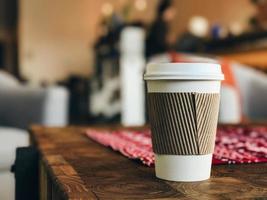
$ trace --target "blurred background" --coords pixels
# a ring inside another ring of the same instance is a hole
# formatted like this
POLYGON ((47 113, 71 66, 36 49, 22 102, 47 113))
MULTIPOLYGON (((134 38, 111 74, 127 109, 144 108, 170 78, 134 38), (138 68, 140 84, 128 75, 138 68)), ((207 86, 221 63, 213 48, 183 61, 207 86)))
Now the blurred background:
MULTIPOLYGON (((77 3, 71 0, 61 0, 57 1, 45 0, 0 0, 0 64, 1 76, 0 83, 5 90, 15 84, 21 88, 14 92, 22 93, 24 89, 26 94, 14 95, 7 98, 10 106, 12 98, 17 100, 22 108, 16 108, 30 114, 30 120, 20 119, 31 123, 47 122, 47 124, 56 124, 57 117, 51 118, 49 112, 43 113, 36 108, 26 108, 16 96, 30 96, 42 91, 44 100, 35 104, 46 104, 49 110, 58 109, 58 115, 63 118, 59 124, 69 124, 116 123, 121 122, 127 125, 137 125, 146 123, 145 88, 141 78, 147 62, 162 62, 203 61, 213 60, 222 64, 227 73, 227 79, 224 85, 229 86, 231 91, 227 88, 227 99, 236 98, 236 102, 232 103, 236 113, 226 113, 221 118, 223 122, 237 122, 250 117, 262 120, 266 114, 256 114, 247 108, 247 101, 243 94, 252 85, 248 81, 240 83, 244 75, 264 77, 267 67, 267 0, 217 0, 215 4, 210 0, 195 1, 191 0, 104 0, 94 1, 82 0, 77 3), (244 65, 250 69, 240 72, 240 67, 234 65, 244 65), (47 99, 52 99, 48 104, 54 104, 53 108, 48 107, 47 99)), ((0 115, 13 112, 18 116, 18 110, 12 110, 13 104, 7 112, 7 105, 0 115)), ((1 121, 10 121, 7 117, 3 116, 1 121)), ((25 128, 29 125, 23 122, 25 128)))
MULTIPOLYGON (((66 118, 73 124, 118 122, 122 121, 121 116, 128 112, 127 106, 131 104, 142 104, 143 96, 139 90, 143 89, 140 84, 133 95, 127 93, 131 90, 131 85, 138 85, 138 72, 143 73, 145 64, 151 60, 157 58, 157 62, 192 60, 192 56, 202 56, 196 60, 208 57, 217 58, 217 57, 240 63, 264 72, 267 65, 266 34, 267 24, 267 4, 265 0, 217 0, 216 4, 209 0, 204 0, 200 2, 191 0, 115 0, 104 0, 94 1, 82 0, 78 3, 71 0, 47 1, 21 0, 0 0, 0 68, 2 73, 7 72, 23 85, 46 88, 58 85, 68 93, 68 109, 66 118), (136 103, 130 101, 129 95, 138 99, 136 103), (132 77, 131 84, 127 83, 128 76, 132 77), (129 68, 136 68, 136 71, 122 70, 129 68), (187 53, 181 57, 180 53, 187 53)), ((144 108, 134 109, 131 109, 141 113, 144 108)), ((232 81, 234 75, 229 72, 232 81)))
POLYGON ((14 199, 14 179, 10 172, 10 168, 14 161, 16 147, 29 145, 27 128, 32 124, 41 124, 49 126, 54 126, 103 124, 120 123, 126 126, 140 126, 148 123, 146 108, 145 85, 143 78, 146 64, 150 62, 213 62, 220 63, 226 79, 222 84, 219 123, 241 123, 255 121, 266 121, 267 115, 267 0, 198 0, 92 0, 0 0, 0 199, 14 199))

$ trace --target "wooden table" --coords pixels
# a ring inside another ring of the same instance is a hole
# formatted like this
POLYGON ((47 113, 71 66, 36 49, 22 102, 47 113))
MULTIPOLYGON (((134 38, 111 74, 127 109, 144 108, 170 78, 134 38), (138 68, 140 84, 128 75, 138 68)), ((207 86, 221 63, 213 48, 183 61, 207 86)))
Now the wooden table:
POLYGON ((150 168, 143 165, 136 161, 130 160, 121 155, 90 140, 84 134, 85 128, 78 127, 58 128, 48 128, 36 126, 31 129, 31 136, 32 144, 36 146, 41 154, 40 159, 40 198, 43 199, 202 199, 267 199, 267 164, 220 165, 213 166, 211 179, 206 181, 190 183, 184 183, 165 181, 156 178, 154 174, 154 167, 150 168))

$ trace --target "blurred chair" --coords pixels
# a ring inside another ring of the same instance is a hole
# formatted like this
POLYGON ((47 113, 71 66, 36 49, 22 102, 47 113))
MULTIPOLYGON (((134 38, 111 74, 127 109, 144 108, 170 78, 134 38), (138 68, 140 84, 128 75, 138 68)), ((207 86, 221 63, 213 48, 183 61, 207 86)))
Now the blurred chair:
MULTIPOLYGON (((240 92, 241 98, 242 112, 244 116, 253 121, 267 121, 267 108, 266 104, 267 100, 267 75, 264 73, 247 66, 236 63, 233 63, 232 67, 240 92)), ((227 110, 227 105, 225 105, 225 106, 227 110)))
MULTIPOLYGON (((267 75, 264 73, 254 69, 248 66, 244 65, 234 62, 227 61, 233 76, 236 88, 230 85, 223 82, 221 92, 221 101, 219 119, 219 123, 240 123, 244 118, 250 121, 267 121, 267 109, 266 105, 267 99, 267 75)), ((168 54, 162 54, 151 58, 150 62, 184 62, 182 61, 191 62, 215 62, 220 63, 224 60, 220 58, 213 58, 189 54, 178 53, 175 55, 175 59, 173 59, 173 53, 168 54)), ((227 80, 229 74, 225 74, 227 80)))
POLYGON ((9 199, 14 199, 15 193, 15 188, 14 175, 9 171, 15 159, 15 151, 17 147, 25 146, 29 146, 29 135, 26 129, 32 124, 41 124, 49 126, 65 126, 68 122, 68 93, 66 89, 62 87, 36 88, 22 85, 12 76, 0 70, 0 199, 11 200, 9 199))

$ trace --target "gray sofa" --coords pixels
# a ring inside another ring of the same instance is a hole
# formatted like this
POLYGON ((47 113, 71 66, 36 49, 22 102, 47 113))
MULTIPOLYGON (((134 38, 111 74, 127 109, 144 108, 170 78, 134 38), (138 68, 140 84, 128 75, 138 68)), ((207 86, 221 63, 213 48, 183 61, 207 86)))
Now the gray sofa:
POLYGON ((65 126, 68 122, 68 101, 69 97, 68 92, 64 87, 57 87, 41 88, 22 85, 13 77, 2 71, 0 71, 0 199, 10 200, 14 199, 15 190, 14 175, 9 171, 15 159, 15 151, 17 147, 29 145, 29 135, 26 129, 32 124, 41 124, 49 126, 65 126))

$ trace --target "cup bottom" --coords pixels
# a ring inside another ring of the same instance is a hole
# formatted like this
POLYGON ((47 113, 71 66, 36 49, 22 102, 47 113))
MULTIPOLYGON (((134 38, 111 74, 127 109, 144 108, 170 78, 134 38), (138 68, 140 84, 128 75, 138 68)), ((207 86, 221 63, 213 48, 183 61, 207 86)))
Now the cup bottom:
POLYGON ((158 178, 172 181, 189 182, 199 181, 206 180, 210 178, 211 166, 212 158, 212 154, 202 155, 165 155, 155 154, 155 167, 156 175, 158 178))

